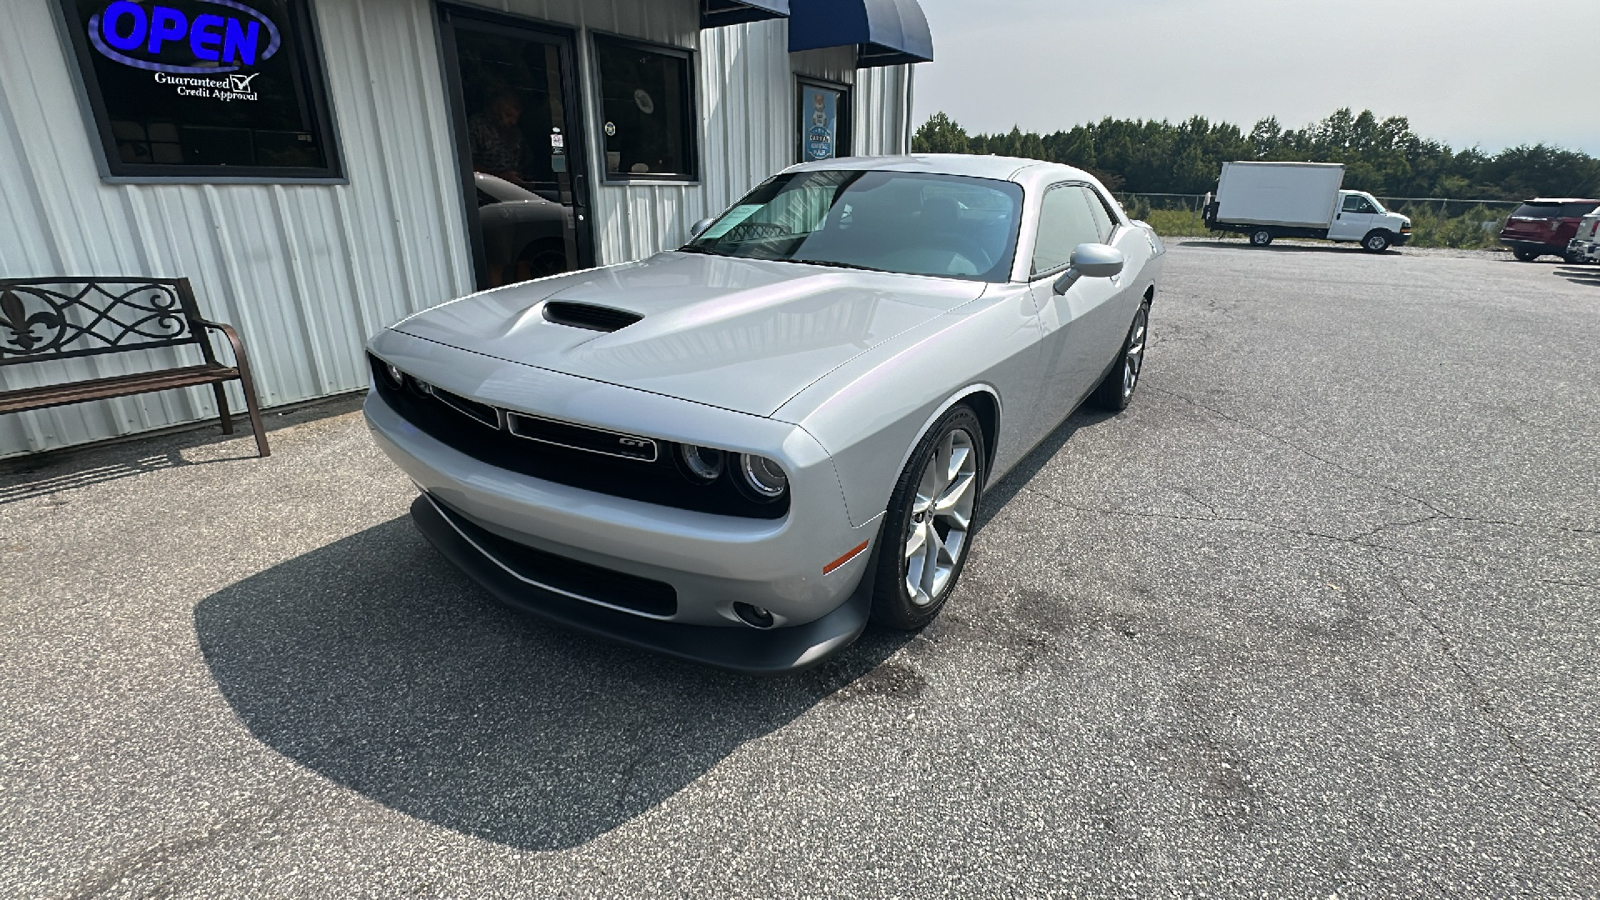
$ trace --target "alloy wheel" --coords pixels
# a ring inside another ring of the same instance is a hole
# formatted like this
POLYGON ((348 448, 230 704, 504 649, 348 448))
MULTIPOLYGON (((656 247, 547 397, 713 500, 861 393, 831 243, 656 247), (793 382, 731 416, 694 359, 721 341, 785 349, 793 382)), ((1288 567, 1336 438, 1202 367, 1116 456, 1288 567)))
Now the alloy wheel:
POLYGON ((946 590, 965 551, 977 495, 978 462, 972 437, 966 430, 957 429, 949 434, 936 448, 924 471, 913 501, 904 544, 905 587, 915 606, 925 607, 935 603, 946 590))
POLYGON ((1123 374, 1123 395, 1125 400, 1131 397, 1137 385, 1143 363, 1147 333, 1148 314, 1145 308, 1141 307, 1137 314, 1130 332, 1124 357, 1123 374))

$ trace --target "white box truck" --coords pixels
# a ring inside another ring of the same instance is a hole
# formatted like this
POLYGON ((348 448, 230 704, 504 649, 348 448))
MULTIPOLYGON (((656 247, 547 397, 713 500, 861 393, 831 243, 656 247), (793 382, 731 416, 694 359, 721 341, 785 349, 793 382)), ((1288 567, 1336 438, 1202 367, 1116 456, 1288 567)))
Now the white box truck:
POLYGON ((1367 251, 1381 252, 1411 240, 1411 219, 1388 211, 1372 196, 1364 192, 1342 190, 1343 164, 1275 162, 1224 162, 1215 198, 1207 197, 1203 215, 1206 225, 1213 230, 1246 233, 1254 246, 1268 246, 1277 237, 1300 237, 1360 243, 1367 251))

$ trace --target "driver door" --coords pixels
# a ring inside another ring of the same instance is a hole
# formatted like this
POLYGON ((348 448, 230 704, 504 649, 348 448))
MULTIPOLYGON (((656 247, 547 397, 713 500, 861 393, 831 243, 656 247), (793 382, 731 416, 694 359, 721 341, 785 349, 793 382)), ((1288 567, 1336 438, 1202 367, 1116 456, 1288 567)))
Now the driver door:
POLYGON ((1125 324, 1107 330, 1113 321, 1124 279, 1080 278, 1063 294, 1056 294, 1054 284, 1067 269, 1072 252, 1079 244, 1105 242, 1111 237, 1103 232, 1103 212, 1097 215, 1092 204, 1101 203, 1086 185, 1066 184, 1052 187, 1043 197, 1034 251, 1031 290, 1043 332, 1042 345, 1044 378, 1039 408, 1042 431, 1047 432, 1068 416, 1093 387, 1113 354, 1111 330, 1119 340, 1125 324))
POLYGON ((1333 240, 1352 241, 1361 241, 1371 228, 1378 210, 1361 194, 1342 194, 1340 208, 1329 230, 1329 238, 1333 240))

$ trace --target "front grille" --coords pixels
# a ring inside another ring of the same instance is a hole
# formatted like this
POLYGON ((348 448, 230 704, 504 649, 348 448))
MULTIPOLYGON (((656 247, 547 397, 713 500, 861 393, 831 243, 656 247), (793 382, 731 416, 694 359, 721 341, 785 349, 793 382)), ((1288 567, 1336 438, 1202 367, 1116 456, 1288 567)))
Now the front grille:
MULTIPOLYGON (((588 491, 686 510, 751 519, 773 520, 785 517, 789 510, 789 494, 772 503, 757 503, 744 496, 727 476, 708 486, 687 478, 675 462, 677 445, 507 412, 504 417, 521 419, 514 432, 502 429, 490 417, 475 415, 456 403, 444 400, 441 389, 396 388, 387 378, 382 361, 370 358, 377 393, 403 418, 434 439, 487 465, 588 491), (644 447, 630 447, 619 442, 624 438, 653 445, 653 455, 643 455, 644 447), (620 452, 610 453, 594 448, 606 441, 620 452), (628 456, 622 450, 639 450, 642 455, 628 456)), ((457 400, 493 412, 496 408, 451 394, 457 400)))
POLYGON ((539 550, 502 537, 475 524, 466 517, 430 496, 429 498, 452 525, 488 556, 525 580, 582 599, 657 618, 672 618, 677 612, 676 589, 666 583, 624 573, 539 550))
POLYGON ((461 413, 491 427, 500 428, 499 413, 494 407, 471 400, 450 392, 430 386, 427 393, 461 413))
POLYGON ((659 455, 657 442, 647 438, 576 426, 566 423, 518 413, 508 413, 506 417, 506 429, 515 436, 567 448, 645 462, 655 462, 659 455))

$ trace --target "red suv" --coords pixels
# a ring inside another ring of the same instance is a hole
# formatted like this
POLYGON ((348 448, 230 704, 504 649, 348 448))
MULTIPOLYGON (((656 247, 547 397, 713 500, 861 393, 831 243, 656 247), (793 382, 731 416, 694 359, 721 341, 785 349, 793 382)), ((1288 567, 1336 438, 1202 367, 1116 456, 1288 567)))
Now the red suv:
POLYGON ((1543 255, 1556 255, 1565 258, 1581 218, 1600 208, 1600 200, 1569 199, 1536 199, 1525 202, 1511 215, 1500 235, 1500 240, 1511 248, 1515 257, 1523 262, 1532 261, 1543 255))

